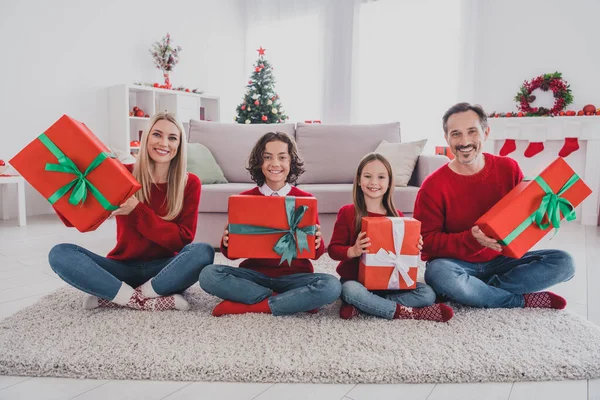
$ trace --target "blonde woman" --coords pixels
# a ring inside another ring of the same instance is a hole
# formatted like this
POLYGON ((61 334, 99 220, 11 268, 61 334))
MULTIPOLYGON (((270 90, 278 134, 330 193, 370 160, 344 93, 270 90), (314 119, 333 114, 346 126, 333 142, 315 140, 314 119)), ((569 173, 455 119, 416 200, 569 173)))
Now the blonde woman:
POLYGON ((91 309, 98 307, 126 307, 134 309, 159 311, 172 309, 189 310, 188 302, 179 294, 197 282, 200 271, 214 261, 214 249, 206 243, 192 243, 196 232, 201 183, 197 176, 187 173, 187 142, 184 128, 172 113, 158 113, 151 118, 148 130, 143 132, 137 164, 127 166, 143 187, 111 214, 117 218, 117 245, 105 258, 75 244, 58 244, 49 253, 49 265, 65 282, 91 295, 84 302, 84 308, 91 309))

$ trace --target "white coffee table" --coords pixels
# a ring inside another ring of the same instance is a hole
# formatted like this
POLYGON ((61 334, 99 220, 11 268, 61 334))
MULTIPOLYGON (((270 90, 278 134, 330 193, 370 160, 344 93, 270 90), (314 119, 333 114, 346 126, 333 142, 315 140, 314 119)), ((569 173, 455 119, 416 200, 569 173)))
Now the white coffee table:
POLYGON ((8 184, 17 184, 18 202, 18 208, 19 226, 26 226, 26 214, 25 191, 25 181, 23 177, 19 176, 0 176, 0 202, 2 203, 1 212, 1 216, 3 220, 8 219, 8 206, 7 202, 8 188, 8 184))

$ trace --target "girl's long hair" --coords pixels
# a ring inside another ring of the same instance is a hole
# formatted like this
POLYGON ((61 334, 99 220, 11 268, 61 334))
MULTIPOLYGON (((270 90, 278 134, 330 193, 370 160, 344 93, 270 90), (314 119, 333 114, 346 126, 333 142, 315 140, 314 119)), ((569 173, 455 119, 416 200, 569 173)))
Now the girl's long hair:
POLYGON ((140 149, 137 161, 133 170, 133 175, 142 187, 135 195, 139 201, 148 204, 151 198, 151 185, 154 184, 153 179, 154 162, 149 155, 147 149, 148 138, 156 122, 162 120, 166 120, 173 123, 177 128, 180 134, 179 146, 175 157, 171 160, 167 178, 166 215, 160 217, 165 220, 171 221, 178 217, 182 210, 184 199, 184 191, 187 181, 187 140, 184 127, 174 114, 164 112, 160 112, 151 117, 149 122, 148 129, 143 132, 140 143, 140 149))
POLYGON ((354 179, 353 194, 353 198, 355 209, 355 232, 360 232, 362 225, 362 218, 368 215, 366 204, 364 198, 365 196, 360 184, 361 177, 363 170, 368 163, 375 161, 381 161, 388 173, 388 189, 384 195, 382 201, 383 205, 386 210, 386 215, 395 217, 399 216, 393 200, 393 195, 395 184, 392 168, 388 160, 382 155, 378 153, 368 153, 360 162, 354 179))

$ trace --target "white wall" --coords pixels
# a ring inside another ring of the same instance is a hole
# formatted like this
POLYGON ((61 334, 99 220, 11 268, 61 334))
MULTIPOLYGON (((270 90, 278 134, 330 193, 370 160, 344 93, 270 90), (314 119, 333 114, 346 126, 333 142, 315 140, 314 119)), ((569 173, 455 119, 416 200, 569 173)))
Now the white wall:
MULTIPOLYGON (((0 92, 0 117, 2 121, 0 159, 9 159, 64 114, 85 122, 100 139, 106 140, 108 122, 107 87, 117 84, 139 82, 161 82, 162 74, 154 66, 148 49, 169 31, 175 44, 182 47, 180 62, 175 68, 171 78, 173 84, 203 89, 208 94, 221 96, 221 121, 229 121, 235 113, 236 102, 243 94, 246 71, 244 70, 245 24, 241 0, 205 0, 164 2, 159 0, 129 1, 105 0, 98 2, 72 0, 34 1, 1 0, 0 5, 0 74, 2 81, 0 92)), ((27 187, 28 215, 52 212, 50 206, 33 188, 27 187)), ((16 216, 16 190, 11 188, 8 198, 12 215, 16 216)))
POLYGON ((507 0, 503 1, 485 0, 477 2, 476 40, 475 51, 474 100, 483 105, 486 111, 506 112, 516 110, 516 103, 513 99, 524 80, 529 80, 541 74, 558 71, 563 73, 563 78, 570 84, 574 97, 574 102, 569 108, 577 110, 590 103, 600 107, 600 81, 597 77, 600 66, 600 54, 598 41, 600 37, 600 24, 598 20, 600 13, 600 2, 596 0, 526 0, 507 0))

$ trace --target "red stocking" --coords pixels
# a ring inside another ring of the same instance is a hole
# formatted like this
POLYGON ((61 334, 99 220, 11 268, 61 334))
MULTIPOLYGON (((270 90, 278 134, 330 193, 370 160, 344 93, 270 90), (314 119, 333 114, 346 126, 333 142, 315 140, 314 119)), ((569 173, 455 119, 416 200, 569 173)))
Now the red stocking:
POLYGON ((516 149, 515 139, 506 139, 503 146, 500 151, 499 154, 501 156, 505 156, 515 151, 516 149))
POLYGON ((544 150, 544 146, 543 142, 530 142, 527 148, 524 153, 525 157, 530 158, 543 151, 544 150))
POLYGON ((579 149, 578 138, 574 138, 574 137, 569 138, 567 137, 563 146, 559 153, 560 158, 561 157, 566 157, 570 155, 573 152, 579 149))

